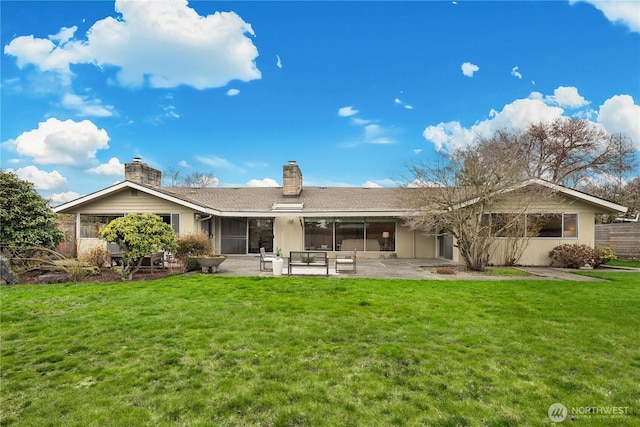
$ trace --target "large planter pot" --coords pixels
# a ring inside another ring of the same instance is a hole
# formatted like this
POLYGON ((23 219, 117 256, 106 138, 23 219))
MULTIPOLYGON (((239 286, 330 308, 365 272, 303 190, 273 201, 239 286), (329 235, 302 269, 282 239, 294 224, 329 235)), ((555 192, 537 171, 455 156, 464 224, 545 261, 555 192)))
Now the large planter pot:
POLYGON ((283 258, 277 258, 272 261, 273 273, 274 276, 281 276, 283 271, 284 262, 283 258))
POLYGON ((214 272, 214 273, 219 271, 219 265, 227 258, 223 256, 204 256, 202 257, 192 257, 200 266, 202 268, 202 272, 205 273, 214 272))

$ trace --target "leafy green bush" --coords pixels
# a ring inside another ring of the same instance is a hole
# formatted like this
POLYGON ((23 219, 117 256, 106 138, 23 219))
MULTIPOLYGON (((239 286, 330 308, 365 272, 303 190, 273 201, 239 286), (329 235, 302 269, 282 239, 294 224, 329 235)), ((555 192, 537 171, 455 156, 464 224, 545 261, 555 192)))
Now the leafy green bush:
POLYGON ((549 257, 553 260, 553 262, 563 267, 572 268, 578 268, 586 266, 596 267, 602 263, 602 255, 600 251, 587 245, 569 244, 565 244, 554 247, 549 253, 549 257))
POLYGON ((153 214, 128 214, 123 217, 116 218, 99 231, 99 237, 111 243, 117 243, 126 250, 123 259, 123 268, 122 272, 123 278, 130 279, 135 272, 139 269, 144 257, 156 252, 163 251, 171 252, 175 250, 175 236, 172 227, 165 223, 160 216, 153 214))
POLYGON ((595 249, 600 252, 601 258, 601 263, 597 265, 607 264, 611 261, 618 259, 614 252, 612 248, 609 247, 596 245, 595 249))
POLYGON ((0 170, 0 226, 0 244, 18 247, 42 247, 54 250, 60 242, 64 241, 64 233, 60 230, 58 217, 49 206, 49 201, 40 196, 32 183, 21 179, 12 172, 7 172, 0 170))
POLYGON ((95 247, 86 253, 81 257, 81 261, 91 266, 97 267, 99 269, 105 266, 109 262, 110 258, 109 252, 106 248, 102 247, 95 247))

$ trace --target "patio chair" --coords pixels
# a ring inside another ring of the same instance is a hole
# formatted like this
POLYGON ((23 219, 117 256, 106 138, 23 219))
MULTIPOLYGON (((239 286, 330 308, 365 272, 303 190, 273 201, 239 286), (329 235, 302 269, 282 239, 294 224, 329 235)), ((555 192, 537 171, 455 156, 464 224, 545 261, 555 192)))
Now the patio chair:
POLYGON ((273 269, 273 261, 277 258, 271 253, 266 253, 264 247, 260 247, 260 271, 263 271, 267 269, 266 266, 267 263, 271 263, 271 269, 273 269))
POLYGON ((342 266, 342 271, 348 271, 356 274, 356 260, 357 250, 353 250, 351 255, 344 256, 338 255, 335 261, 335 268, 337 274, 342 266))

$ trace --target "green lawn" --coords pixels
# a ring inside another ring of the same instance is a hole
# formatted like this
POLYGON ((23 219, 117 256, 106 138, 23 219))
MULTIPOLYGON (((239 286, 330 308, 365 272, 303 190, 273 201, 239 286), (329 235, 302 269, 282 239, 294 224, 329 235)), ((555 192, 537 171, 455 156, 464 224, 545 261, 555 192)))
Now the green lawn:
POLYGON ((622 426, 640 425, 640 274, 591 272, 608 282, 478 281, 436 281, 349 279, 345 278, 178 276, 151 282, 1 287, 1 424, 25 426, 391 426, 518 426, 554 425, 547 416, 548 407, 557 401, 571 407, 628 407, 626 416, 616 419, 580 419, 559 424, 622 426))
POLYGON ((636 268, 640 268, 640 262, 631 260, 616 259, 608 262, 607 265, 616 266, 631 267, 636 268))

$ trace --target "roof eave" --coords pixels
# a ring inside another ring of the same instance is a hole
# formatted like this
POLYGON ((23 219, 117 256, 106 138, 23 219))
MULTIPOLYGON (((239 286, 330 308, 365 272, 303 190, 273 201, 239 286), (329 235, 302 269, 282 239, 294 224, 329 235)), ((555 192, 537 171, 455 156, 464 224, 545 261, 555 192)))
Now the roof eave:
POLYGON ((211 208, 168 195, 167 194, 149 187, 145 186, 129 181, 123 181, 114 185, 104 189, 76 199, 53 208, 54 213, 69 213, 71 209, 75 208, 94 201, 126 188, 134 189, 162 199, 194 210, 200 212, 212 215, 219 215, 219 211, 211 208))

